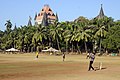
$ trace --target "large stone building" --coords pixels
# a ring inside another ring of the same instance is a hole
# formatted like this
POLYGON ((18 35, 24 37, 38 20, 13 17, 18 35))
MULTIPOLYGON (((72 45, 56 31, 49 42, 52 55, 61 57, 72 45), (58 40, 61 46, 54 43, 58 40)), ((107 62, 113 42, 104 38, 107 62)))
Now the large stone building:
POLYGON ((36 14, 34 19, 35 21, 36 26, 37 25, 42 24, 40 25, 47 26, 48 24, 52 24, 56 21, 54 20, 58 20, 58 18, 57 14, 55 15, 49 6, 50 5, 44 5, 44 6, 41 11, 37 14, 36 14))

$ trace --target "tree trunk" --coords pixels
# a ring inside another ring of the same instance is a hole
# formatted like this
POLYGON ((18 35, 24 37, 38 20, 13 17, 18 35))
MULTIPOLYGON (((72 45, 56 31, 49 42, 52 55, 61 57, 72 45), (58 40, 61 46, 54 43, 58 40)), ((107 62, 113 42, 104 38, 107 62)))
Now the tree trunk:
POLYGON ((108 50, 106 48, 105 52, 108 56, 108 50))
POLYGON ((34 52, 34 47, 31 47, 31 52, 34 52))
POLYGON ((92 42, 93 47, 92 50, 93 51, 95 51, 95 42, 92 42))
POLYGON ((40 49, 41 51, 44 47, 44 44, 42 40, 41 44, 42 42, 42 48, 40 49))
POLYGON ((119 53, 120 56, 120 49, 118 49, 119 53))
POLYGON ((61 51, 58 39, 57 37, 57 41, 58 49, 61 51))
POLYGON ((85 41, 84 40, 85 47, 86 55, 88 53, 87 49, 87 45, 85 41))
POLYGON ((100 37, 100 41, 99 52, 101 56, 101 45, 102 39, 100 37))
POLYGON ((72 43, 72 53, 73 51, 73 41, 72 43))
POLYGON ((39 46, 37 46, 37 50, 35 51, 39 52, 39 46))
POLYGON ((78 53, 81 53, 80 48, 78 44, 78 41, 77 43, 78 53))
POLYGON ((51 42, 52 42, 50 37, 49 40, 49 46, 52 47, 51 42))
POLYGON ((67 48, 68 42, 67 40, 66 42, 66 52, 68 52, 67 48))

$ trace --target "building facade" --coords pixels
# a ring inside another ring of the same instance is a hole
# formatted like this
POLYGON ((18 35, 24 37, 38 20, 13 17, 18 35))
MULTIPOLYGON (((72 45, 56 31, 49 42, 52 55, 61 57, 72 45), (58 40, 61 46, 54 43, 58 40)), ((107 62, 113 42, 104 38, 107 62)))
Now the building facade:
POLYGON ((36 13, 34 20, 35 20, 35 24, 39 25, 40 24, 44 25, 42 26, 47 26, 49 24, 53 24, 56 19, 58 19, 57 13, 56 15, 55 15, 52 10, 49 6, 50 5, 44 5, 44 7, 42 9, 38 14, 36 13))

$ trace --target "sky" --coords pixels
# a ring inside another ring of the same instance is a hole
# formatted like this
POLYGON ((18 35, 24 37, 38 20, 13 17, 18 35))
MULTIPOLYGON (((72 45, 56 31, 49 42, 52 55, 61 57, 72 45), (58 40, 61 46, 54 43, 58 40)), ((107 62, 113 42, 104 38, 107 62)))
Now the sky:
POLYGON ((60 22, 67 21, 72 21, 79 17, 79 16, 83 16, 89 19, 91 19, 97 16, 98 15, 100 10, 101 4, 103 4, 103 9, 106 16, 114 18, 114 20, 120 20, 120 0, 0 0, 0 30, 4 31, 6 28, 4 24, 5 24, 7 20, 10 20, 12 23, 14 28, 15 24, 16 24, 17 27, 27 25, 29 18, 30 15, 32 18, 32 22, 34 25, 34 17, 36 12, 39 13, 45 4, 48 4, 52 10, 56 15, 57 12, 59 19, 60 22))

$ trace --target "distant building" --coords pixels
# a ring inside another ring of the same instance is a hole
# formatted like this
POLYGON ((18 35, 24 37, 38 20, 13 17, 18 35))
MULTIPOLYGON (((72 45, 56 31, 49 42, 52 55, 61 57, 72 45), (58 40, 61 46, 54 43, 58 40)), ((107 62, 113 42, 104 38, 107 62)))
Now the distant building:
POLYGON ((35 25, 39 25, 40 24, 44 26, 46 26, 50 24, 52 24, 57 20, 58 22, 58 18, 57 14, 55 15, 49 6, 50 5, 44 5, 44 6, 40 12, 40 13, 37 14, 37 12, 34 19, 35 21, 35 25))

